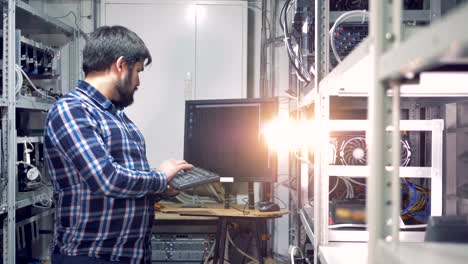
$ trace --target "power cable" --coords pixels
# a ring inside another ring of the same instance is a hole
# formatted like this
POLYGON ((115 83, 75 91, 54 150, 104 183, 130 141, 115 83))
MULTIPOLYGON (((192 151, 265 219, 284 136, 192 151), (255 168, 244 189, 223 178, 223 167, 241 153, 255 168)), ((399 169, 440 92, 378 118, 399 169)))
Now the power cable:
POLYGON ((77 20, 77 16, 73 11, 69 11, 66 15, 55 17, 51 17, 57 19, 62 19, 68 17, 70 14, 73 15, 74 19, 74 23, 76 27, 77 31, 78 30, 85 35, 86 35, 79 25, 78 26, 77 20))

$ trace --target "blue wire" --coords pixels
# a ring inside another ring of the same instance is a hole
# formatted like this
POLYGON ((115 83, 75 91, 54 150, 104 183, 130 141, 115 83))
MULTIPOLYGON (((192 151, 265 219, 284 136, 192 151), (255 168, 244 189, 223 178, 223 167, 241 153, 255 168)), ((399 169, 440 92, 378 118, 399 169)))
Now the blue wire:
POLYGON ((423 218, 428 218, 426 217, 430 216, 430 204, 428 200, 426 195, 423 193, 421 193, 422 197, 426 203, 425 213, 411 212, 409 213, 416 216, 419 216, 423 218))
POLYGON ((403 209, 401 213, 403 214, 403 213, 407 212, 411 214, 409 210, 409 208, 413 206, 416 202, 417 195, 417 191, 415 187, 407 182, 407 181, 402 180, 400 181, 404 184, 414 192, 414 195, 410 203, 403 209))
POLYGON ((414 195, 412 200, 405 209, 402 210, 402 213, 409 213, 410 215, 417 216, 421 217, 426 218, 430 215, 430 204, 427 198, 427 195, 423 193, 420 193, 426 204, 425 213, 422 213, 411 211, 408 209, 415 204, 417 200, 418 194, 419 193, 414 185, 409 183, 410 182, 404 181, 402 180, 403 183, 414 192, 414 195))
POLYGON ((426 217, 430 216, 430 203, 428 199, 426 194, 422 193, 421 194, 421 195, 424 200, 426 204, 425 212, 423 215, 422 213, 412 212, 417 216, 421 216, 419 217, 428 218, 426 217))

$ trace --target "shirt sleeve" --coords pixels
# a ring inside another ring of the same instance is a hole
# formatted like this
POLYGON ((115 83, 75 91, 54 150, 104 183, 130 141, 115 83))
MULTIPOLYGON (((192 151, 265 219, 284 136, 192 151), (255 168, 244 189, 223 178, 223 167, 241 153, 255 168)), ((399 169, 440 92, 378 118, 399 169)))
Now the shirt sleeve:
POLYGON ((107 196, 118 198, 138 198, 153 193, 159 193, 165 190, 167 183, 167 179, 164 172, 155 170, 145 171, 133 170, 126 168, 115 162, 104 144, 97 122, 81 103, 67 102, 56 104, 48 120, 46 129, 49 137, 52 143, 65 158, 78 172, 80 176, 93 192, 101 193, 107 196))

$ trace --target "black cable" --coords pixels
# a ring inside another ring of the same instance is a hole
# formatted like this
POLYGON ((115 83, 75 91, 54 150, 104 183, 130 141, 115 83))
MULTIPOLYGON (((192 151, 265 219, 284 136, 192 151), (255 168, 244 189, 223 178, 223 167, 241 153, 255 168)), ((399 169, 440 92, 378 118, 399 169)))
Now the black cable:
POLYGON ((76 14, 72 11, 69 11, 66 15, 57 17, 53 17, 51 18, 59 19, 67 17, 71 14, 73 15, 74 19, 74 23, 78 31, 79 30, 81 32, 85 32, 78 26, 77 22, 77 18, 76 14))
MULTIPOLYGON (((294 54, 290 47, 290 43, 286 43, 287 46, 288 44, 287 50, 288 48, 288 56, 290 61, 294 68, 296 72, 302 80, 308 84, 312 80, 310 80, 304 76, 301 69, 300 70, 296 64, 296 61, 297 59, 299 64, 300 62, 296 54, 294 54)), ((289 42, 289 40, 286 41, 289 42)))
POLYGON ((286 0, 280 12, 279 19, 280 17, 279 22, 280 26, 283 32, 284 32, 284 27, 282 19, 283 17, 283 13, 287 5, 288 1, 289 0, 286 0))
MULTIPOLYGON (((73 11, 69 11, 66 15, 55 17, 51 17, 54 18, 58 18, 56 19, 64 18, 68 16, 73 13, 74 15, 74 12, 73 11)), ((75 16, 76 18, 76 15, 75 16)))
MULTIPOLYGON (((296 37, 291 34, 291 39, 294 39, 297 44, 299 48, 298 49, 298 54, 293 53, 294 57, 298 62, 298 63, 301 67, 301 73, 305 71, 310 78, 304 78, 309 81, 306 83, 308 83, 311 81, 312 77, 309 72, 304 65, 304 64, 302 60, 302 53, 299 44, 298 44, 299 42, 296 37)), ((291 52, 292 51, 292 47, 290 47, 291 52)), ((290 44, 289 44, 290 46, 292 45, 290 44)))
POLYGON ((307 83, 307 84, 310 83, 310 80, 304 76, 301 69, 300 70, 296 64, 297 55, 291 55, 291 51, 288 51, 288 56, 291 63, 297 74, 299 75, 300 79, 307 83))
MULTIPOLYGON (((245 204, 243 209, 241 209, 237 208, 230 203, 232 202, 231 199, 228 201, 230 208, 232 208, 243 213, 244 217, 245 215, 249 215, 250 213, 250 211, 248 210, 246 210, 246 208, 248 205, 248 203, 245 204)), ((223 201, 223 202, 224 203, 226 200, 223 201)))
POLYGON ((279 200, 284 206, 284 208, 279 208, 282 209, 287 209, 287 206, 285 202, 279 198, 275 196, 272 196, 273 198, 279 200))
POLYGON ((301 58, 298 58, 296 54, 293 52, 292 47, 291 39, 292 35, 290 34, 288 30, 287 19, 287 15, 289 8, 289 6, 292 0, 287 0, 281 11, 280 15, 280 23, 282 27, 284 34, 285 43, 287 50, 288 56, 296 72, 301 79, 305 82, 306 82, 306 85, 310 83, 312 78, 307 70, 304 70, 304 66, 301 58), (303 73, 305 71, 310 78, 305 77, 303 73), (301 66, 299 70, 298 66, 296 65, 296 61, 297 59, 297 63, 301 66))

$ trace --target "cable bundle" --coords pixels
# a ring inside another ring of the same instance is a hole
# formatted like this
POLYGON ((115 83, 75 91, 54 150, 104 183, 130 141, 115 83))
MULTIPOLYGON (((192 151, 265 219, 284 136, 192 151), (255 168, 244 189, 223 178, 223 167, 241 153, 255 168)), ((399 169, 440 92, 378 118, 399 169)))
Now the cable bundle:
POLYGON ((311 65, 309 71, 303 61, 300 47, 296 44, 296 50, 293 46, 293 40, 297 44, 298 42, 294 35, 289 32, 287 21, 288 21, 287 16, 288 12, 295 0, 286 0, 286 1, 281 10, 280 15, 280 26, 283 31, 284 35, 284 39, 285 45, 287 49, 288 56, 293 66, 300 81, 304 82, 307 84, 311 82, 313 78, 312 75, 315 75, 315 68, 311 65))
POLYGON ((53 97, 46 94, 35 86, 34 84, 25 72, 19 65, 15 65, 15 71, 17 75, 17 81, 15 87, 15 92, 17 95, 20 91, 22 86, 23 80, 23 75, 29 83, 32 88, 40 95, 46 98, 47 98, 51 99, 55 101, 56 99, 53 97))
POLYGON ((415 184, 404 178, 402 178, 401 181, 407 188, 409 193, 410 189, 413 194, 411 201, 409 201, 407 205, 402 209, 401 214, 404 220, 414 217, 418 217, 427 218, 430 214, 430 203, 428 198, 429 190, 419 185, 415 184))

